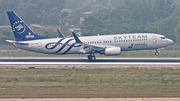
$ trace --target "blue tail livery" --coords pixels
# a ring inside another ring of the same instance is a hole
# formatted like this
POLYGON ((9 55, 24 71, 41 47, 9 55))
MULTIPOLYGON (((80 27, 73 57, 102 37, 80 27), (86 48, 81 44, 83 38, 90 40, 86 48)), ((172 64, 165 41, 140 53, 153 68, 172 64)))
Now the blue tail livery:
POLYGON ((46 37, 40 36, 36 34, 31 30, 30 29, 26 24, 16 13, 12 11, 8 11, 7 14, 9 18, 10 23, 15 37, 16 41, 25 41, 32 40, 43 39, 47 39, 46 37))

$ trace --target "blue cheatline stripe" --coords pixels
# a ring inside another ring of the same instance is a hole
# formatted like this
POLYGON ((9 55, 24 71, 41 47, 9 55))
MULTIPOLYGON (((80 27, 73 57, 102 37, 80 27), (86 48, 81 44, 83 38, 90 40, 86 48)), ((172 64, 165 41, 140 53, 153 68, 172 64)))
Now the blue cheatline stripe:
POLYGON ((63 53, 61 54, 65 54, 72 49, 73 46, 74 48, 75 43, 72 44, 74 45, 72 45, 63 53))
POLYGON ((63 48, 64 50, 64 47, 71 41, 75 39, 70 39, 57 51, 53 53, 57 53, 60 52, 63 48))
POLYGON ((56 43, 57 42, 55 42, 49 43, 45 45, 45 48, 49 50, 54 49, 56 47, 57 47, 58 44, 64 40, 64 38, 60 40, 56 43), (55 45, 53 47, 49 48, 48 47, 49 44, 54 44, 55 43, 55 45))
POLYGON ((63 53, 61 54, 65 54, 70 51, 73 47, 80 47, 82 45, 75 46, 76 42, 74 43, 63 53))

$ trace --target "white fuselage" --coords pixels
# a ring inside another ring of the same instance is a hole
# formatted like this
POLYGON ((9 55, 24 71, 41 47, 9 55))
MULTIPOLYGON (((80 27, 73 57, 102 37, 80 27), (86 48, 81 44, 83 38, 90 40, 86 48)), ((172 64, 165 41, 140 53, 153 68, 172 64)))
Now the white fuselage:
MULTIPOLYGON (((165 47, 173 43, 173 42, 171 39, 165 38, 165 36, 159 34, 149 33, 136 33, 134 34, 121 34, 111 35, 93 36, 79 37, 79 38, 83 43, 91 45, 97 45, 107 47, 120 47, 122 52, 123 51, 140 50, 156 49, 160 48, 165 47)), ((17 43, 15 44, 18 48, 26 50, 31 51, 42 53, 53 54, 78 54, 83 52, 81 51, 83 47, 79 44, 77 44, 73 36, 69 38, 60 38, 44 39, 28 41, 23 41, 23 43, 28 43, 26 44, 21 44, 17 43)))

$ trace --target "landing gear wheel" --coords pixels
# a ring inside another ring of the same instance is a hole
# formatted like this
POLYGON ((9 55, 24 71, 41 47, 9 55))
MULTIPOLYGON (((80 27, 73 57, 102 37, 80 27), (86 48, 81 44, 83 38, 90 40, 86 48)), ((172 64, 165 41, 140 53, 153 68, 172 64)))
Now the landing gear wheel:
POLYGON ((94 56, 92 56, 92 61, 95 61, 96 59, 96 57, 94 56))
POLYGON ((95 59, 97 58, 93 55, 92 57, 92 55, 88 55, 88 60, 93 61, 97 60, 95 59))
POLYGON ((88 55, 88 60, 92 61, 90 60, 92 60, 92 55, 88 55))
POLYGON ((154 54, 157 56, 160 54, 157 52, 154 54))

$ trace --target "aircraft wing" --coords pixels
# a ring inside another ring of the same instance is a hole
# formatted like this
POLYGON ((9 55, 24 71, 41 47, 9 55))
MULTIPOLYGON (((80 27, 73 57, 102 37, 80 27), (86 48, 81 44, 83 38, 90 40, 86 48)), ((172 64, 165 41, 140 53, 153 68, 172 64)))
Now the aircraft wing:
POLYGON ((75 42, 83 46, 83 49, 78 52, 81 52, 85 54, 90 53, 92 53, 104 51, 106 47, 101 45, 91 45, 81 42, 81 40, 76 36, 74 32, 72 32, 73 35, 75 40, 77 41, 75 42))

